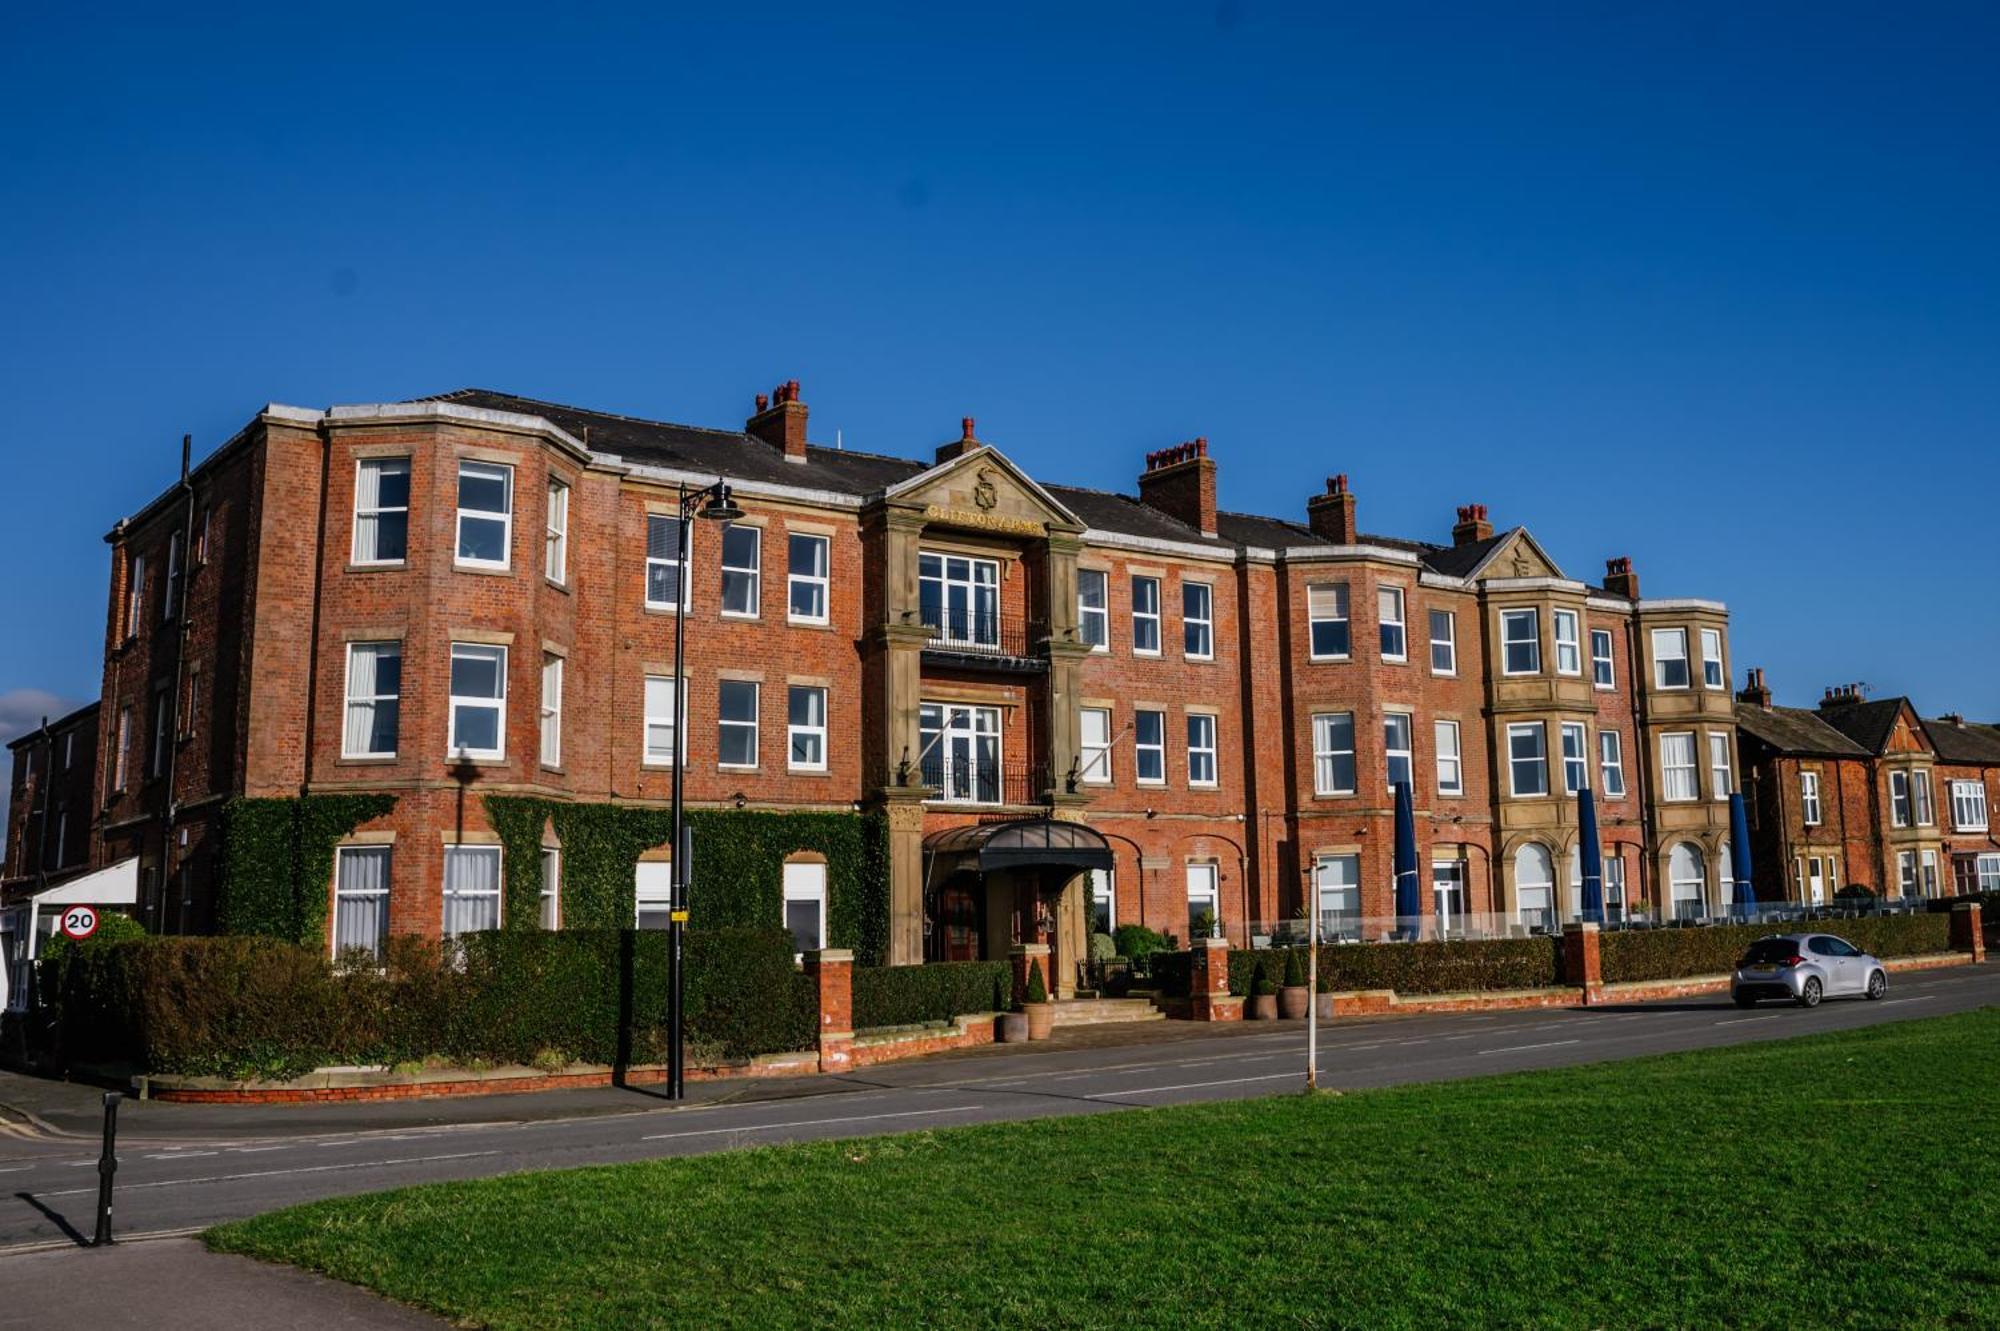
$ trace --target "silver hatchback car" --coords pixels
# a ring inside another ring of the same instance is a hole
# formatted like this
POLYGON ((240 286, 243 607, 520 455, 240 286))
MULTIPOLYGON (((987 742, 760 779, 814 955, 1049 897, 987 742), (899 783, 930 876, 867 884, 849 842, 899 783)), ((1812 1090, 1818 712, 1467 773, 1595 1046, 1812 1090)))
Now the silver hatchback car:
POLYGON ((1808 1008, 1817 1006, 1823 998, 1844 995, 1860 995, 1875 1001, 1886 993, 1886 969, 1880 960, 1836 936, 1820 932, 1769 936, 1753 942, 1732 973, 1731 996, 1737 1007, 1749 1007, 1761 999, 1784 998, 1808 1008))

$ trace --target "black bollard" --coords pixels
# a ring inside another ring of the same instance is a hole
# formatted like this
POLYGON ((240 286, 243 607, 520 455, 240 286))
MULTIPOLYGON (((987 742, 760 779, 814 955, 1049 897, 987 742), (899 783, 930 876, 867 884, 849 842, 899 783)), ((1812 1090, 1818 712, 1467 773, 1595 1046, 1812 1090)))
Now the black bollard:
POLYGON ((115 1091, 105 1093, 102 1151, 98 1167, 100 1177, 98 1195, 95 1235, 92 1246, 107 1246, 113 1243, 112 1230, 112 1211, 113 1181, 117 1166, 115 1151, 117 1108, 124 1095, 115 1091))

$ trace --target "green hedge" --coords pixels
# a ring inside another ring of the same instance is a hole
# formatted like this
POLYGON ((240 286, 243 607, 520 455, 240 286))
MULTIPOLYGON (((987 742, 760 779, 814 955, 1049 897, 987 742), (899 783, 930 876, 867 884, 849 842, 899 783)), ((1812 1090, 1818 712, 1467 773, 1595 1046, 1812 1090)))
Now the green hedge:
POLYGON ((1755 939, 1778 934, 1819 931, 1837 936, 1883 959, 1949 951, 1949 915, 1940 913, 1843 918, 1787 924, 1712 926, 1607 932, 1601 938, 1601 971, 1606 983, 1676 979, 1727 973, 1755 939))
POLYGON ((263 936, 316 946, 324 944, 335 844, 362 823, 391 812, 396 797, 384 794, 357 795, 321 795, 292 798, 233 798, 221 810, 217 921, 221 932, 263 936))
MULTIPOLYGON (((1561 983, 1559 940, 1547 936, 1521 939, 1467 940, 1320 946, 1319 977, 1323 989, 1338 992, 1365 989, 1391 989, 1400 994, 1427 994, 1552 987, 1561 983)), ((1229 952, 1230 994, 1249 995, 1259 961, 1271 961, 1273 983, 1282 983, 1286 948, 1229 952)))
MULTIPOLYGON (((554 1052, 570 1059, 618 1065, 661 1061, 665 1048, 666 936, 661 932, 567 930, 558 932, 487 931, 444 946, 413 937, 392 938, 382 968, 338 968, 317 950, 260 937, 168 938, 74 948, 44 963, 38 986, 63 1066, 121 1064, 160 1074, 287 1078, 330 1064, 399 1064, 437 1055, 451 1063, 526 1063, 554 1052)), ((685 951, 690 1061, 699 1063, 814 1048, 818 1008, 812 984, 794 968, 789 932, 770 929, 689 930, 685 951)))
MULTIPOLYGON (((693 928, 764 927, 782 919, 782 867, 787 857, 802 852, 822 854, 828 863, 828 946, 852 949, 859 964, 874 965, 886 960, 888 929, 888 870, 886 820, 880 813, 820 812, 793 813, 702 809, 686 813, 694 846, 688 901, 693 928)), ((544 824, 552 824, 561 847, 564 927, 627 928, 632 920, 634 868, 642 853, 671 842, 671 810, 648 806, 572 803, 511 796, 485 796, 489 818, 506 851, 505 928, 532 932, 539 925, 540 857, 544 824)))
POLYGON ((1012 976, 1009 962, 959 962, 897 967, 855 967, 852 973, 853 997, 853 1026, 858 1030, 935 1021, 947 1021, 960 1014, 1005 1011, 1012 1005, 1012 976))

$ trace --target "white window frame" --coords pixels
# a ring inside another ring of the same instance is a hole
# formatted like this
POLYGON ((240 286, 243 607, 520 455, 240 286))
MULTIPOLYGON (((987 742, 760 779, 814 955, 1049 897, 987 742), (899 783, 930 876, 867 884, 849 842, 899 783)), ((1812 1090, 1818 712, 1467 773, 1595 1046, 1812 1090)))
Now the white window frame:
POLYGON ((1434 725, 1434 737, 1437 792, 1441 795, 1454 796, 1464 795, 1460 724, 1455 720, 1435 720, 1434 725))
POLYGON ((814 533, 790 532, 787 539, 787 616, 790 623, 824 625, 830 622, 831 549, 829 536, 814 533), (802 543, 813 545, 819 550, 815 565, 825 571, 818 573, 800 573, 795 570, 796 555, 802 543), (801 613, 797 608, 797 594, 802 587, 812 593, 820 608, 819 614, 801 613))
POLYGON ((1925 827, 1935 825, 1935 812, 1930 769, 1919 769, 1912 770, 1912 792, 1916 826, 1925 827))
POLYGON ((1707 689, 1727 689, 1729 680, 1724 668, 1722 634, 1719 629, 1705 627, 1700 630, 1699 639, 1702 653, 1703 675, 1703 687, 1707 689))
POLYGON ((826 772, 829 767, 829 717, 830 695, 826 685, 787 684, 787 770, 801 772, 826 772), (817 694, 820 721, 817 725, 799 723, 793 720, 793 705, 795 694, 817 694), (795 756, 795 746, 800 737, 817 738, 818 762, 800 762, 795 756))
MULTIPOLYGON (((811 904, 816 908, 817 926, 815 951, 824 950, 827 945, 828 915, 828 864, 817 861, 786 862, 781 868, 782 894, 780 926, 790 933, 789 908, 794 902, 811 904)), ((795 947, 795 960, 802 959, 803 951, 795 947)))
POLYGON ((1078 568, 1078 623, 1079 639, 1096 652, 1109 652, 1109 574, 1104 569, 1078 568), (1098 603, 1092 606, 1086 595, 1086 586, 1095 583, 1098 603), (1090 629, 1094 621, 1097 628, 1094 641, 1090 629))
POLYGON ((1165 730, 1166 711, 1159 709, 1139 708, 1134 713, 1135 783, 1141 786, 1157 787, 1167 785, 1165 730), (1159 740, 1150 744, 1143 739, 1145 718, 1156 718, 1159 725, 1159 740), (1150 755, 1157 761, 1158 776, 1145 776, 1146 759, 1150 755))
POLYGON ((1313 860, 1314 907, 1319 911, 1321 937, 1345 940, 1358 939, 1361 927, 1361 865, 1358 853, 1317 853, 1313 860))
POLYGON ((1815 827, 1821 825, 1823 817, 1820 772, 1811 770, 1801 770, 1799 774, 1800 798, 1803 827, 1815 827))
POLYGON ((1913 805, 1909 773, 1903 770, 1892 770, 1889 775, 1891 814, 1891 826, 1898 828, 1911 827, 1913 805))
POLYGON ((678 519, 672 514, 648 513, 647 520, 644 595, 645 609, 678 612, 691 603, 689 583, 679 562, 683 544, 676 526, 678 519), (656 599, 653 595, 654 572, 673 569, 675 595, 673 599, 656 599), (666 547, 671 553, 657 556, 652 553, 653 538, 656 531, 663 528, 670 539, 666 547))
POLYGON ((671 922, 673 878, 671 861, 639 861, 634 868, 634 928, 649 928, 641 923, 649 913, 659 922, 652 929, 667 929, 671 922))
POLYGON ((408 486, 411 474, 411 459, 407 456, 393 457, 370 457, 357 459, 354 484, 354 510, 349 562, 358 567, 401 567, 407 563, 409 524, 408 486), (364 557, 361 540, 364 518, 374 518, 378 529, 382 515, 399 514, 403 523, 405 556, 392 559, 364 557), (402 474, 406 483, 406 502, 402 505, 382 505, 379 500, 380 478, 383 473, 402 474), (372 506, 364 507, 362 488, 364 473, 375 472, 376 501, 372 506))
POLYGON ((1573 609, 1555 608, 1552 612, 1552 633, 1556 654, 1556 673, 1565 676, 1580 676, 1582 672, 1581 615, 1573 609))
POLYGON ((347 646, 343 692, 344 705, 341 755, 343 759, 392 759, 396 757, 400 742, 400 681, 403 645, 399 640, 350 641, 347 646), (378 691, 362 697, 355 694, 355 660, 357 653, 376 648, 378 661, 383 648, 393 648, 398 667, 398 687, 395 693, 380 693, 379 676, 374 686, 378 691), (357 707, 365 707, 371 723, 368 731, 372 734, 372 720, 376 709, 386 703, 394 703, 397 711, 396 739, 386 751, 355 746, 355 716, 357 707))
POLYGON ((1989 829, 1989 812, 1986 788, 1982 780, 1953 779, 1951 783, 1951 792, 1954 829, 1961 832, 1974 831, 1985 831, 1989 829))
POLYGON ((132 708, 129 703, 120 706, 116 728, 115 753, 112 775, 112 791, 116 793, 128 790, 132 708))
POLYGON ((1310 583, 1306 589, 1309 659, 1316 662, 1333 662, 1350 660, 1352 656, 1352 637, 1350 587, 1345 581, 1310 583), (1346 645, 1343 651, 1325 652, 1319 650, 1317 629, 1319 625, 1337 626, 1346 645))
POLYGON ((1428 610, 1427 619, 1429 627, 1431 674, 1439 676, 1456 676, 1456 648, 1455 611, 1433 607, 1428 610), (1441 665, 1439 647, 1443 647, 1443 662, 1441 665), (1443 637, 1439 636, 1440 622, 1444 630, 1443 637))
POLYGON ((330 956, 338 957, 340 952, 339 935, 340 905, 343 899, 375 901, 379 930, 369 954, 380 959, 388 933, 388 903, 394 864, 393 846, 365 844, 336 847, 333 914, 328 923, 327 933, 330 956), (380 889, 362 889, 346 885, 349 876, 345 867, 351 858, 379 856, 387 862, 380 889))
POLYGON ((1527 677, 1542 673, 1541 664, 1538 608, 1507 608, 1500 611, 1503 674, 1510 677, 1527 677), (1527 647, 1530 660, 1526 668, 1515 668, 1512 650, 1518 645, 1527 647), (1516 636, 1516 625, 1526 623, 1529 633, 1524 637, 1516 636))
POLYGON ((1621 854, 1613 852, 1604 854, 1601 861, 1602 871, 1601 886, 1606 923, 1615 924, 1624 922, 1627 906, 1627 878, 1625 857, 1621 854))
POLYGON ((1191 788, 1216 788, 1219 784, 1219 763, 1217 749, 1217 716, 1213 713, 1189 711, 1186 715, 1188 778, 1191 788), (1208 774, 1205 778, 1197 775, 1204 763, 1208 774))
POLYGON ((919 550, 919 587, 920 615, 934 615, 935 619, 925 618, 933 644, 995 648, 1001 645, 1000 561, 941 550, 919 550), (927 603, 926 592, 934 586, 935 592, 927 603))
POLYGON ((920 767, 924 768, 924 784, 940 793, 929 797, 939 803, 965 805, 995 805, 1006 799, 1006 764, 1004 727, 1000 707, 932 699, 919 704, 920 767))
POLYGON ((541 928, 552 931, 561 929, 561 851, 558 847, 544 846, 540 848, 540 879, 538 903, 538 922, 541 928))
POLYGON ((1198 902, 1206 902, 1206 912, 1213 922, 1213 936, 1221 937, 1222 929, 1219 886, 1219 864, 1212 862, 1191 862, 1185 865, 1185 880, 1187 896, 1187 917, 1191 941, 1198 902))
POLYGON ((1657 628, 1651 630, 1654 688, 1661 691, 1683 691, 1692 687, 1692 674, 1688 658, 1688 641, 1686 628, 1657 628), (1678 664, 1682 678, 1680 683, 1668 683, 1668 665, 1678 664))
POLYGON ((1515 921, 1527 928, 1551 929, 1559 919, 1557 872, 1554 855, 1550 848, 1538 842, 1529 841, 1517 847, 1512 861, 1515 921), (1547 873, 1545 878, 1530 881, 1523 873, 1524 865, 1533 861, 1537 871, 1547 873), (1539 905, 1530 905, 1525 896, 1532 889, 1538 894, 1539 905))
MULTIPOLYGON (((447 753, 449 757, 504 761, 507 735, 507 710, 509 647, 498 644, 452 642, 450 646, 450 659, 455 660, 462 654, 468 659, 477 659, 497 654, 497 678, 500 692, 497 698, 448 693, 448 734, 447 753), (496 735, 498 746, 490 750, 473 749, 458 742, 458 712, 461 705, 495 711, 497 716, 496 735)), ((447 688, 450 689, 448 668, 447 688)))
POLYGON ((1911 899, 1916 895, 1917 883, 1916 856, 1914 851, 1902 850, 1897 853, 1899 896, 1903 899, 1911 899))
POLYGON ((503 508, 499 511, 467 509, 455 493, 454 566, 464 568, 506 571, 511 567, 511 553, 514 493, 514 467, 508 464, 461 457, 454 477, 461 488, 468 473, 498 473, 504 488, 503 508), (476 558, 463 553, 465 525, 468 520, 479 522, 499 522, 502 534, 502 557, 497 560, 476 558))
POLYGON ((1733 791, 1734 785, 1733 756, 1727 732, 1710 731, 1707 735, 1709 766, 1713 800, 1726 803, 1733 791))
POLYGON ((1352 711, 1313 713, 1311 718, 1314 764, 1314 790, 1316 796, 1339 796, 1356 794, 1358 785, 1358 763, 1356 751, 1355 717, 1352 711), (1347 732, 1346 748, 1336 746, 1337 724, 1344 721, 1347 732), (1339 758, 1346 757, 1349 780, 1344 786, 1339 782, 1339 758))
POLYGON ((1107 785, 1112 783, 1112 709, 1100 707, 1082 707, 1079 714, 1079 780, 1082 785, 1107 785), (1101 718, 1100 740, 1093 741, 1089 735, 1091 718, 1101 718))
POLYGON ((719 542, 721 549, 720 579, 718 587, 718 602, 720 617, 741 620, 761 619, 762 582, 761 578, 763 534, 761 526, 749 523, 731 522, 723 524, 719 542), (729 540, 731 536, 745 532, 750 533, 752 557, 748 564, 730 564, 729 540), (731 577, 745 581, 749 590, 749 609, 731 608, 729 590, 731 577))
POLYGON ((1408 660, 1407 598, 1404 587, 1392 584, 1384 584, 1377 587, 1378 646, 1382 661, 1402 664, 1408 660), (1392 629, 1397 646, 1392 651, 1390 642, 1392 629))
POLYGON ((1550 789, 1548 769, 1548 751, 1545 722, 1510 723, 1507 727, 1507 747, 1510 797, 1518 798, 1540 798, 1548 796, 1550 789), (1523 790, 1520 779, 1524 762, 1538 775, 1539 790, 1523 790), (1536 743, 1535 753, 1524 757, 1516 752, 1516 739, 1531 735, 1536 743))
POLYGON ((126 596, 125 638, 136 638, 143 624, 147 561, 143 553, 134 552, 128 556, 127 567, 128 586, 126 596))
POLYGON ((685 710, 686 687, 684 681, 676 689, 674 676, 648 674, 642 678, 642 735, 641 762, 643 767, 669 769, 685 756, 685 747, 680 719, 685 710), (666 756, 660 757, 652 741, 655 729, 666 729, 666 756), (655 710, 663 691, 667 712, 655 710))
POLYGON ((1560 735, 1564 795, 1574 796, 1589 783, 1591 765, 1588 725, 1581 722, 1561 722, 1560 735))
POLYGON ((1089 889, 1088 900, 1093 928, 1096 923, 1096 914, 1100 902, 1103 906, 1105 928, 1101 931, 1107 935, 1115 933, 1117 927, 1116 870, 1092 869, 1087 872, 1089 889))
POLYGON ((1610 629, 1591 628, 1590 635, 1593 687, 1600 690, 1614 690, 1616 685, 1613 635, 1610 629))
POLYGON ((565 659, 556 653, 544 652, 541 679, 541 691, 539 715, 539 761, 543 767, 560 768, 562 764, 562 697, 565 668, 565 659))
POLYGON ((1992 853, 1982 853, 1977 856, 1975 863, 1978 889, 1982 892, 2000 891, 2000 854, 1992 853))
POLYGON ((1920 862, 1920 889, 1925 899, 1934 899, 1940 895, 1941 887, 1940 860, 1937 849, 1927 848, 1921 851, 1920 862))
POLYGON ((1183 655, 1190 660, 1213 660, 1215 655, 1214 630, 1214 590, 1212 584, 1184 579, 1182 583, 1183 611, 1183 655), (1200 601, 1200 614, 1190 603, 1191 596, 1200 601), (1189 640, 1198 636, 1199 646, 1189 640))
POLYGON ((754 770, 760 766, 761 731, 761 683, 753 680, 735 680, 726 678, 718 681, 717 694, 717 742, 718 768, 730 770, 754 770), (752 704, 751 717, 748 721, 725 716, 722 701, 725 689, 731 684, 750 688, 752 704), (748 729, 750 733, 750 760, 746 762, 729 762, 722 759, 724 748, 721 737, 732 728, 739 730, 748 729))
POLYGON ((453 901, 493 898, 495 928, 504 928, 505 866, 503 848, 498 845, 460 843, 445 846, 441 892, 441 936, 448 939, 461 936, 451 928, 453 901), (495 865, 494 888, 491 892, 454 892, 451 887, 451 863, 454 857, 462 855, 480 857, 491 856, 495 865))
POLYGON ((178 603, 178 582, 181 571, 181 533, 177 528, 169 534, 163 586, 161 619, 163 623, 174 619, 178 603))
POLYGON ((1393 797, 1396 784, 1395 767, 1400 759, 1408 773, 1408 782, 1414 796, 1414 713, 1404 709, 1385 709, 1383 717, 1384 773, 1385 786, 1393 797), (1396 748, 1393 735, 1399 721, 1404 745, 1396 748))
POLYGON ((1619 731, 1604 726, 1598 731, 1601 793, 1604 798, 1611 799, 1625 798, 1626 792, 1622 758, 1622 738, 1619 731))
POLYGON ((1161 656, 1163 649, 1163 636, 1161 599, 1161 579, 1153 575, 1131 575, 1130 584, 1133 654, 1139 656, 1161 656), (1151 589, 1152 611, 1141 610, 1140 587, 1148 584, 1151 589), (1153 646, 1149 647, 1142 646, 1142 625, 1150 625, 1153 646))
POLYGON ((1660 738, 1661 796, 1663 802, 1691 802, 1699 799, 1699 760, 1694 731, 1663 733, 1660 738), (1675 794, 1677 782, 1684 777, 1686 794, 1675 794), (1686 762, 1675 761, 1684 743, 1686 762))
POLYGON ((571 486, 561 479, 551 478, 548 485, 547 508, 545 518, 545 578, 559 585, 566 584, 568 514, 571 486))
POLYGON ((1669 920, 1705 917, 1709 908, 1709 856, 1694 842, 1680 842, 1670 848, 1668 864, 1669 920), (1674 853, 1682 849, 1687 851, 1695 872, 1693 876, 1674 876, 1674 853), (1694 887, 1692 894, 1682 890, 1689 886, 1694 887), (1684 903, 1691 903, 1693 909, 1684 909, 1684 903))

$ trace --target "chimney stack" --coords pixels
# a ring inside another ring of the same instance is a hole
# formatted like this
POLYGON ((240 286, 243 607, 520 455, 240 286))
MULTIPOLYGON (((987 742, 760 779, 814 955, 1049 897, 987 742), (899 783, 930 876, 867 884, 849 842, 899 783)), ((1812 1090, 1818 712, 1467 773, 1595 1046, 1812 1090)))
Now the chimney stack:
POLYGON ((806 462, 806 436, 808 409, 800 400, 799 380, 791 379, 781 384, 768 396, 759 393, 755 400, 756 410, 746 423, 745 429, 747 433, 781 450, 787 461, 801 463, 806 462))
POLYGON ((1737 696, 1740 701, 1758 706, 1769 711, 1773 704, 1772 693, 1766 682, 1764 668, 1754 667, 1747 671, 1746 686, 1737 696))
POLYGON ((1491 539, 1494 529, 1488 518, 1487 505, 1474 503, 1458 506, 1457 511, 1457 522, 1452 531, 1453 545, 1459 546, 1491 539))
POLYGON ((1621 556, 1607 560, 1604 587, 1610 594, 1634 601, 1640 599, 1640 579, 1634 570, 1630 557, 1621 556))
POLYGON ((1347 473, 1327 477, 1325 494, 1312 496, 1307 502, 1308 526, 1321 539, 1332 545, 1354 545, 1357 541, 1356 514, 1356 500, 1349 487, 1347 473))
POLYGON ((1216 465, 1209 456, 1206 436, 1147 454, 1146 469, 1138 481, 1140 502, 1198 529, 1205 536, 1216 536, 1216 465))
POLYGON ((961 438, 938 446, 935 453, 936 463, 941 464, 970 452, 982 446, 981 442, 975 436, 975 422, 973 417, 967 416, 961 420, 962 434, 961 438))
POLYGON ((1864 701, 1866 697, 1864 686, 1858 682, 1836 685, 1830 685, 1825 688, 1820 706, 1822 710, 1833 707, 1849 706, 1864 701))

